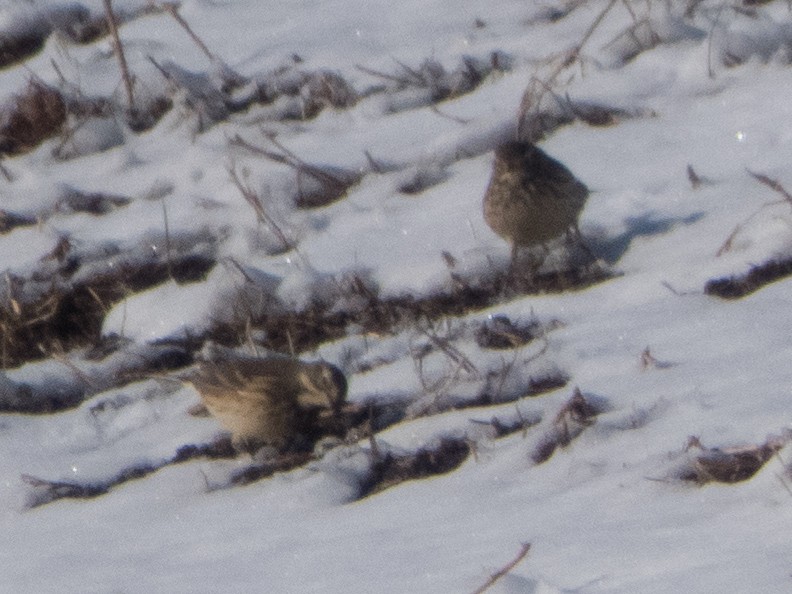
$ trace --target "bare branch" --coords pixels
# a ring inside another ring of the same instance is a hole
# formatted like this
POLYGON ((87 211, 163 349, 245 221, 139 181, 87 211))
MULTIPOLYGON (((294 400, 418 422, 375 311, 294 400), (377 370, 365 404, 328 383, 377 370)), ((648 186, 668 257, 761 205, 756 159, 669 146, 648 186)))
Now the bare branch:
POLYGON ((499 580, 510 572, 516 565, 522 561, 531 549, 531 543, 522 543, 520 550, 515 558, 496 572, 490 576, 486 583, 476 590, 475 590, 473 594, 481 594, 487 590, 499 580))

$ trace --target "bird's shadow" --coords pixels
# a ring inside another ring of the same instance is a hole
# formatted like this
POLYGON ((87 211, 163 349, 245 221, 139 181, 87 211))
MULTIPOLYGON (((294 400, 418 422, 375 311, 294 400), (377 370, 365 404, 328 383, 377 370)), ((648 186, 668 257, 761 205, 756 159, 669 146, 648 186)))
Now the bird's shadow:
POLYGON ((618 235, 614 236, 608 236, 599 233, 587 234, 585 238, 586 243, 593 253, 609 264, 613 264, 620 260, 628 249, 632 241, 637 237, 659 235, 667 232, 677 225, 687 225, 695 223, 704 217, 705 212, 698 212, 682 217, 658 217, 653 214, 637 217, 631 217, 626 220, 626 230, 618 235))

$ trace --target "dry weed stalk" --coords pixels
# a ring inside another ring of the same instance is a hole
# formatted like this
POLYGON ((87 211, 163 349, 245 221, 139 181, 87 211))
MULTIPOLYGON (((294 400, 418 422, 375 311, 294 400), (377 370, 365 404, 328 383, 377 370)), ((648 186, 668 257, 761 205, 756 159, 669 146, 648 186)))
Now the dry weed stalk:
POLYGON ((192 29, 183 17, 178 13, 179 4, 174 2, 160 2, 157 6, 172 16, 172 17, 187 33, 190 37, 201 50, 212 62, 217 62, 216 58, 197 34, 192 29))
POLYGON ((464 355, 461 351, 449 342, 448 337, 440 337, 432 327, 427 328, 421 328, 420 331, 432 344, 440 350, 451 360, 467 373, 478 378, 480 374, 475 366, 468 357, 464 355))
POLYGON ((579 388, 575 387, 572 397, 564 404, 555 417, 549 430, 535 448, 531 456, 534 463, 539 464, 548 460, 558 447, 566 447, 586 429, 594 423, 599 411, 590 403, 585 398, 579 388))
POLYGON ((552 89, 557 86, 559 77, 566 69, 580 61, 581 52, 608 13, 619 0, 610 0, 594 20, 576 45, 559 56, 553 56, 548 60, 548 64, 556 63, 548 75, 542 79, 537 76, 532 77, 523 94, 519 108, 518 117, 517 137, 524 140, 535 141, 542 132, 537 129, 524 129, 527 123, 534 125, 538 122, 531 122, 530 113, 538 114, 543 100, 547 93, 552 93, 552 89))
POLYGON ((245 78, 233 71, 229 66, 210 51, 208 47, 179 12, 180 5, 176 2, 160 2, 154 6, 170 15, 176 22, 188 35, 209 60, 215 65, 220 66, 224 84, 224 90, 229 90, 229 87, 237 87, 245 82, 245 78))
MULTIPOLYGON (((421 335, 428 339, 427 343, 411 349, 412 359, 424 396, 432 396, 431 403, 427 408, 439 407, 438 403, 463 376, 476 378, 480 376, 476 367, 462 352, 449 342, 449 335, 453 332, 450 327, 446 336, 439 336, 432 326, 423 327, 419 324, 418 330, 421 335), (450 363, 450 367, 439 377, 431 381, 427 377, 423 364, 425 357, 436 351, 440 351, 450 363)), ((415 416, 420 416, 426 412, 423 405, 420 410, 415 411, 415 416)))
POLYGON ((322 206, 343 197, 351 186, 357 183, 360 179, 360 174, 345 171, 343 177, 331 174, 325 169, 309 164, 300 158, 280 143, 273 134, 265 132, 265 137, 272 142, 282 153, 274 152, 254 145, 245 140, 238 134, 231 139, 230 145, 241 147, 254 154, 262 156, 272 161, 288 166, 297 172, 298 195, 297 204, 303 203, 306 207, 322 206), (319 182, 322 189, 316 198, 308 199, 303 197, 302 186, 302 175, 310 177, 319 182))
POLYGON ((531 543, 522 543, 520 550, 513 560, 508 563, 492 575, 490 577, 484 584, 473 592, 473 594, 481 594, 490 588, 500 579, 506 575, 516 567, 527 555, 531 548, 531 543))
POLYGON ((687 168, 687 172, 688 180, 690 181, 692 189, 696 190, 701 186, 702 182, 701 178, 699 176, 695 171, 692 166, 693 165, 688 164, 687 168))
POLYGON ((58 90, 36 79, 31 79, 23 92, 15 96, 10 107, 4 108, 0 125, 0 153, 16 154, 31 150, 48 138, 60 132, 67 117, 66 104, 62 95, 58 90))
POLYGON ((245 200, 255 211, 259 223, 265 224, 271 228, 282 245, 283 251, 290 251, 295 247, 285 234, 281 228, 267 212, 258 194, 250 188, 240 176, 233 164, 228 167, 228 171, 232 182, 240 192, 245 200))
POLYGON ((134 102, 133 83, 128 66, 119 35, 117 23, 111 4, 112 0, 103 0, 107 22, 113 41, 113 48, 121 70, 127 96, 128 104, 130 111, 134 110, 135 106, 134 102))
POLYGON ((767 208, 786 202, 792 207, 792 196, 779 181, 766 175, 747 170, 750 175, 761 184, 766 186, 780 195, 782 199, 765 203, 748 216, 742 222, 737 224, 727 238, 719 248, 716 253, 716 257, 719 257, 725 253, 731 251, 734 240, 743 227, 767 208))

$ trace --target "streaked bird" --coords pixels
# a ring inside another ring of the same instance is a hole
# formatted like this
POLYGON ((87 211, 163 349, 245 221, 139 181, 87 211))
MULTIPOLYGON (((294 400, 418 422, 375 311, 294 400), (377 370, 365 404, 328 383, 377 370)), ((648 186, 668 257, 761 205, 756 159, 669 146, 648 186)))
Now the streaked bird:
POLYGON ((509 141, 496 148, 491 178, 483 200, 484 219, 492 230, 511 244, 511 262, 514 267, 519 248, 541 245, 571 230, 579 235, 576 222, 589 194, 588 188, 581 182, 562 164, 531 143, 519 141, 509 141))
POLYGON ((270 445, 281 451, 298 445, 301 438, 316 437, 320 418, 338 415, 346 397, 347 383, 345 376, 337 367, 324 362, 308 363, 285 357, 272 357, 263 359, 242 358, 200 362, 196 370, 184 379, 196 389, 209 412, 232 434, 233 443, 237 448, 253 452, 261 446, 270 445))

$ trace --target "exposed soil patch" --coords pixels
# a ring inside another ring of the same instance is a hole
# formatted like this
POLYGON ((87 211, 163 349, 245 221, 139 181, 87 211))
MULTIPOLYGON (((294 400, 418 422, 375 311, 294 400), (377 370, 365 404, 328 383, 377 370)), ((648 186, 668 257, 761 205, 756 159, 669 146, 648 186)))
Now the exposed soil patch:
MULTIPOLYGON (((102 321, 112 305, 132 293, 155 286, 171 278, 179 282, 195 281, 203 277, 215 264, 214 259, 190 254, 184 256, 174 255, 170 261, 161 260, 120 263, 87 280, 72 284, 53 278, 52 287, 35 300, 27 301, 16 295, 22 293, 23 280, 8 276, 7 297, 0 304, 0 365, 5 368, 45 357, 48 353, 68 351, 76 347, 99 344, 102 321)), ((63 261, 63 269, 66 274, 80 266, 69 259, 67 245, 55 257, 63 261)))
POLYGON ((399 455, 389 452, 380 458, 373 461, 368 479, 361 485, 358 499, 362 499, 409 480, 421 479, 450 472, 459 467, 467 458, 470 453, 470 447, 466 440, 445 438, 437 446, 421 448, 416 452, 409 454, 399 455))
MULTIPOLYGON (((240 338, 246 336, 246 327, 250 326, 264 331, 265 338, 262 344, 265 348, 278 352, 303 352, 312 350, 324 342, 347 336, 348 327, 353 326, 376 335, 391 334, 405 328, 447 317, 463 316, 488 307, 518 295, 581 289, 611 278, 607 271, 597 268, 589 271, 579 270, 543 275, 530 283, 521 280, 511 281, 503 273, 475 286, 469 284, 457 285, 452 293, 442 293, 420 298, 409 295, 382 300, 359 278, 355 277, 341 288, 352 306, 342 307, 318 302, 304 310, 272 314, 258 319, 239 320, 236 324, 215 327, 209 333, 214 340, 227 345, 239 344, 240 338), (519 293, 511 283, 519 284, 519 293)), ((507 328, 505 324, 500 328, 492 327, 481 331, 479 339, 491 345, 485 348, 506 348, 530 341, 535 328, 525 327, 507 328)))
POLYGON ((705 285, 704 290, 706 294, 720 297, 726 299, 738 299, 758 290, 766 285, 786 277, 792 275, 792 259, 774 260, 753 267, 743 275, 709 280, 705 285))

